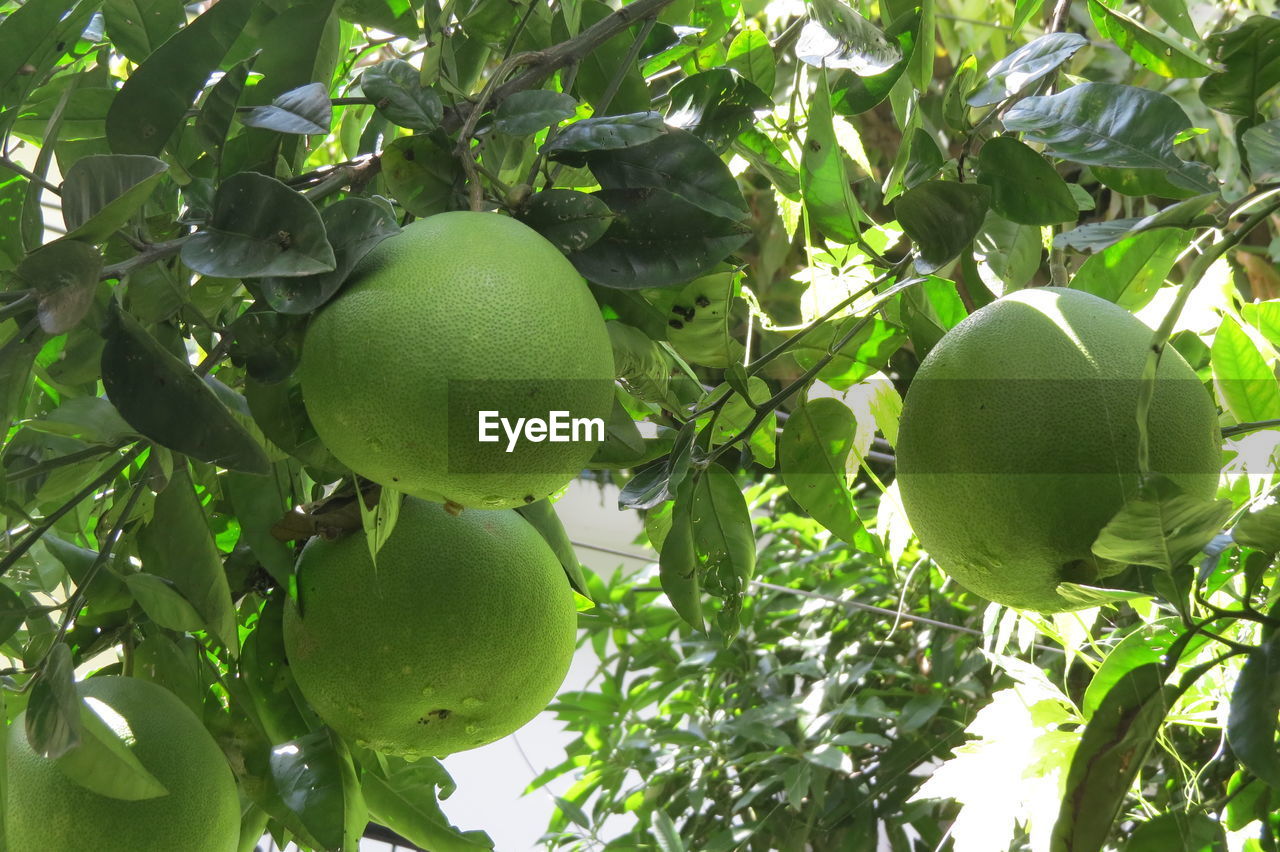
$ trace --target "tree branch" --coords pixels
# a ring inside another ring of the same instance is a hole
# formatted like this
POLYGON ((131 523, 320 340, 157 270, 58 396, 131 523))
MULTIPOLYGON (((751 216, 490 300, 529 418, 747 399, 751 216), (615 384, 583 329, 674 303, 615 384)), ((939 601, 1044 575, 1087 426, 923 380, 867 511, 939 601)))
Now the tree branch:
MULTIPOLYGON (((528 66, 527 70, 495 89, 487 100, 489 104, 495 105, 514 93, 538 87, 555 71, 577 62, 597 48, 628 28, 637 21, 656 14, 675 0, 636 0, 604 18, 575 37, 546 49, 512 57, 512 61, 521 60, 516 64, 528 66)), ((443 122, 444 129, 450 133, 461 127, 476 107, 463 103, 447 114, 443 122)))
POLYGON ((100 274, 100 280, 121 279, 136 269, 154 262, 168 258, 177 254, 188 237, 180 237, 166 242, 150 244, 139 254, 124 261, 104 267, 100 274))

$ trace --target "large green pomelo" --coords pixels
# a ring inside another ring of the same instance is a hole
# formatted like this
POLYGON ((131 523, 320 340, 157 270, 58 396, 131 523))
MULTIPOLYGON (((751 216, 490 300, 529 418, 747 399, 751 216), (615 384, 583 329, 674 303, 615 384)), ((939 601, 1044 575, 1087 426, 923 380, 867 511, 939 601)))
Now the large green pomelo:
MULTIPOLYGON (((897 468, 903 505, 921 543, 943 569, 972 591, 1005 605, 1048 613, 1077 607, 1055 589, 1061 580, 1092 584, 1124 567, 1096 559, 1090 549, 1098 533, 1138 487, 1136 399, 1153 331, 1123 308, 1085 292, 1057 287, 1016 291, 975 312, 946 334, 923 361, 905 397, 897 449, 897 468)), ((1208 499, 1215 494, 1221 455, 1216 409, 1204 386, 1178 352, 1167 346, 1160 362, 1149 418, 1151 470, 1169 476, 1188 494, 1208 499)))
POLYGON ((569 418, 608 418, 614 397, 612 349, 601 313, 581 275, 551 243, 523 224, 503 215, 458 211, 419 220, 377 246, 358 265, 342 291, 313 318, 306 333, 299 372, 305 405, 319 436, 337 458, 363 477, 425 499, 481 508, 507 508, 541 499, 562 487, 583 469, 599 445, 580 428, 577 442, 523 441, 508 453, 505 433, 497 444, 479 442, 478 410, 497 411, 501 417, 547 417, 551 411, 569 412, 569 418))
POLYGON ((523 726, 548 705, 564 680, 575 648, 577 619, 573 593, 558 558, 536 530, 513 510, 465 511, 455 517, 435 503, 405 497, 396 526, 372 563, 364 534, 354 534, 335 541, 311 540, 298 562, 298 605, 285 608, 284 639, 292 673, 309 703, 328 724, 351 740, 381 752, 408 757, 441 756, 493 742, 523 726))
POLYGON ((42 758, 31 749, 25 734, 25 712, 19 715, 8 731, 5 834, 9 850, 32 852, 232 852, 239 848, 240 808, 234 777, 219 747, 192 711, 171 692, 147 680, 103 675, 76 684, 78 693, 100 708, 98 714, 125 742, 139 761, 168 791, 167 795, 131 802, 94 793, 67 777, 55 762, 42 758))

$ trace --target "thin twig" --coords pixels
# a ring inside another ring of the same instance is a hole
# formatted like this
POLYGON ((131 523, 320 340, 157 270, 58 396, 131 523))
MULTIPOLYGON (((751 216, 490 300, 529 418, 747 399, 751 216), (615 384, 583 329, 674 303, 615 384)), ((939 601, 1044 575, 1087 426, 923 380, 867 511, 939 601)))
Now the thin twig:
POLYGON ((0 166, 13 172, 42 188, 56 195, 61 195, 61 188, 20 165, 7 157, 0 157, 0 166))
POLYGON ((137 269, 155 262, 177 255, 188 238, 184 236, 164 242, 149 244, 144 251, 124 261, 104 267, 100 275, 100 280, 121 279, 137 269))
POLYGON ((1224 438, 1232 437, 1263 429, 1272 428, 1280 426, 1280 419, 1267 420, 1241 423, 1232 426, 1221 428, 1221 433, 1224 438))
POLYGON ((1049 23, 1047 33, 1063 32, 1070 12, 1071 0, 1059 0, 1054 8, 1049 23))

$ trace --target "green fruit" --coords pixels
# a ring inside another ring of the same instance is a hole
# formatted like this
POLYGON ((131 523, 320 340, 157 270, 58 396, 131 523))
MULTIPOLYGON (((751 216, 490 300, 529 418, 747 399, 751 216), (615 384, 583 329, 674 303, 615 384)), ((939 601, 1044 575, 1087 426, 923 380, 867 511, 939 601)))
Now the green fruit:
POLYGON ((24 711, 8 729, 6 831, 8 849, 55 852, 236 852, 239 837, 240 809, 235 780, 217 744, 189 708, 169 691, 149 681, 105 675, 77 683, 77 691, 122 739, 142 765, 169 791, 160 797, 134 801, 113 798, 90 791, 64 775, 56 762, 38 756, 27 744, 24 711))
POLYGON ((536 530, 514 511, 465 511, 454 517, 437 504, 406 497, 396 525, 372 564, 365 536, 359 533, 334 541, 311 540, 298 562, 298 603, 285 608, 284 640, 293 675, 312 708, 332 727, 350 740, 382 752, 406 757, 441 756, 493 742, 526 724, 551 701, 566 675, 575 646, 577 617, 572 591, 558 559, 536 530))
POLYGON ((314 317, 306 333, 299 371, 305 406, 320 437, 338 459, 363 477, 425 499, 480 508, 507 508, 541 499, 564 486, 585 467, 599 443, 580 429, 576 442, 520 441, 511 453, 503 429, 495 426, 499 442, 480 443, 478 411, 495 411, 513 423, 517 417, 548 418, 550 411, 568 411, 571 418, 608 418, 613 401, 613 353, 600 311, 581 276, 553 245, 524 224, 497 214, 449 212, 415 222, 379 245, 359 263, 342 292, 314 317))
MULTIPOLYGON (((1094 558, 1090 548, 1098 533, 1138 487, 1136 399, 1153 331, 1126 310, 1091 294, 1067 288, 1019 290, 977 311, 946 334, 921 364, 905 398, 897 449, 897 468, 903 505, 920 542, 942 568, 971 590, 1003 605, 1048 612, 1078 608, 1055 589, 1060 580, 1092 585, 1125 567, 1094 558)), ((1220 435, 1215 407, 1205 388, 1178 352, 1167 346, 1161 358, 1149 416, 1151 469, 1168 476, 1188 494, 1207 499, 1215 494, 1220 460, 1220 435)))

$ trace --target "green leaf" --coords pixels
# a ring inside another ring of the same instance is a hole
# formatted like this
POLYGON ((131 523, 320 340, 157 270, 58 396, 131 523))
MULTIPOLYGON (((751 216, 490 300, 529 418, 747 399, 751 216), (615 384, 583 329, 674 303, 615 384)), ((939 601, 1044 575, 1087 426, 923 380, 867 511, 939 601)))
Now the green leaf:
POLYGON ((200 89, 219 65, 233 42, 243 29, 253 8, 250 0, 229 0, 214 5, 152 52, 142 64, 130 75, 112 103, 106 118, 107 137, 113 153, 158 155, 181 123, 200 89))
POLYGON ((515 510, 519 514, 535 528, 556 554, 572 586, 577 592, 590 600, 591 598, 581 564, 565 529, 549 500, 543 499, 527 505, 517 506, 515 510))
POLYGON ((836 137, 826 68, 818 73, 816 92, 810 106, 801 159, 800 188, 812 227, 845 244, 852 244, 859 238, 858 222, 867 220, 850 189, 843 152, 836 137))
POLYGON ((61 334, 77 326, 89 311, 98 285, 102 262, 101 253, 92 245, 68 239, 61 239, 40 247, 24 258, 13 272, 24 285, 35 289, 38 301, 37 314, 41 328, 49 334, 61 334))
POLYGON ((361 786, 371 817, 417 845, 440 852, 476 852, 493 849, 493 843, 483 831, 463 832, 451 824, 440 808, 437 799, 446 797, 453 785, 447 773, 438 760, 427 758, 410 763, 394 757, 380 756, 366 752, 362 764, 361 786))
POLYGON ((0 583, 0 645, 8 641, 26 621, 26 609, 20 597, 7 585, 0 583))
POLYGON ((563 128, 543 149, 550 159, 564 161, 572 165, 582 165, 585 160, 571 156, 587 152, 616 150, 643 144, 652 141, 668 131, 661 114, 654 112, 642 112, 630 114, 603 116, 580 120, 563 128))
POLYGON ((204 622, 192 606, 173 586, 172 582, 152 574, 134 573, 125 576, 124 581, 130 592, 149 618, 161 627, 179 632, 192 632, 202 629, 204 622))
POLYGON ((965 250, 980 231, 990 203, 991 189, 981 185, 935 180, 918 185, 900 196, 894 204, 895 215, 906 233, 916 245, 919 255, 915 268, 926 274, 941 268, 965 250))
POLYGON ((690 464, 690 457, 695 431, 696 421, 690 420, 685 423, 678 432, 669 455, 662 462, 656 463, 636 473, 624 486, 619 495, 619 508, 650 509, 672 498, 685 483, 690 464))
POLYGON ((105 242, 119 229, 125 226, 133 215, 145 204, 168 169, 167 164, 149 155, 91 155, 78 160, 67 170, 62 187, 62 208, 64 221, 70 232, 67 238, 95 243, 105 242))
POLYGON ((729 46, 725 62, 727 67, 736 71, 763 93, 769 94, 773 92, 776 78, 776 62, 769 39, 761 30, 754 28, 745 28, 736 34, 729 46))
POLYGON ((668 95, 667 122, 672 126, 685 129, 704 141, 716 152, 723 152, 734 139, 754 124, 755 112, 771 107, 772 100, 752 83, 726 68, 719 68, 686 77, 672 87, 668 95))
POLYGON ((893 22, 886 34, 896 39, 903 58, 887 70, 878 74, 863 76, 850 72, 836 78, 838 83, 832 91, 832 108, 837 113, 848 116, 861 114, 870 111, 884 101, 907 69, 914 64, 917 56, 916 45, 919 40, 919 30, 923 24, 919 14, 912 12, 893 22))
POLYGON ((748 214, 747 205, 728 166, 699 138, 684 130, 669 128, 666 133, 646 143, 621 149, 593 152, 587 156, 587 165, 604 190, 633 190, 645 188, 661 189, 715 216, 735 221, 745 219, 748 214))
POLYGON ((365 71, 361 78, 361 88, 365 96, 373 100, 379 113, 394 124, 417 131, 432 131, 439 125, 443 117, 443 106, 438 95, 431 89, 421 85, 419 71, 403 59, 391 59, 382 62, 365 71))
POLYGON ((1053 95, 1026 98, 1009 109, 1003 117, 1007 129, 1023 132, 1028 140, 1047 146, 1046 153, 1065 159, 1090 165, 1165 169, 1175 183, 1204 193, 1216 189, 1216 180, 1206 165, 1181 160, 1172 149, 1175 137, 1192 126, 1186 114, 1176 101, 1161 92, 1113 83, 1083 83, 1053 95))
POLYGON ((665 811, 659 809, 653 812, 654 832, 654 840, 660 852, 686 852, 687 848, 680 836, 677 828, 672 820, 665 811))
POLYGON ((569 258, 587 280, 607 287, 633 289, 681 285, 711 270, 751 237, 746 227, 731 220, 712 215, 670 191, 658 188, 606 189, 593 194, 614 213, 615 218, 603 236, 587 249, 570 254, 569 258))
POLYGON ((1016 0, 1015 4, 1013 30, 1018 32, 1035 15, 1041 10, 1044 0, 1016 0))
POLYGON ((607 205, 596 196, 574 190, 552 188, 533 194, 519 213, 519 218, 551 242, 562 252, 566 254, 587 249, 604 235, 614 217, 607 205))
POLYGON ((274 98, 270 105, 255 107, 240 118, 245 126, 298 135, 321 135, 328 134, 332 120, 332 108, 326 84, 317 82, 308 84, 285 92, 274 98))
POLYGON ((854 440, 857 425, 852 411, 835 398, 816 398, 794 408, 784 427, 779 446, 779 460, 782 479, 793 499, 812 517, 845 542, 853 545, 863 526, 857 514, 848 479, 859 463, 854 440))
MULTIPOLYGON (((630 49, 638 33, 638 22, 590 52, 582 59, 574 84, 574 94, 591 104, 597 115, 612 111, 616 113, 627 113, 650 109, 650 93, 638 64, 630 54, 630 49), (606 102, 606 96, 613 89, 612 97, 606 102)), ((598 0, 577 0, 581 25, 584 30, 615 12, 611 6, 598 0)), ((557 43, 568 39, 563 16, 557 16, 552 28, 552 40, 557 43)))
POLYGON ((32 750, 41 757, 52 759, 61 757, 80 744, 83 738, 82 722, 80 712, 81 701, 74 686, 74 665, 69 648, 65 643, 59 642, 52 646, 31 689, 29 701, 25 713, 25 733, 32 750))
POLYGON ((1084 252, 1099 251, 1137 233, 1162 228, 1187 228, 1208 226, 1217 220, 1204 212, 1209 206, 1220 200, 1219 194, 1213 191, 1168 206, 1146 217, 1121 219, 1088 223, 1056 236, 1053 245, 1058 248, 1070 248, 1084 252))
POLYGON ((990 106, 1022 93, 1066 63, 1073 55, 1088 44, 1088 39, 1077 33, 1050 33, 1039 37, 1015 50, 994 64, 987 72, 987 83, 967 97, 966 101, 970 107, 990 106))
POLYGON ((702 611, 700 575, 692 523, 693 483, 688 479, 677 490, 671 516, 671 526, 661 546, 659 562, 659 575, 662 588, 676 611, 687 623, 699 630, 705 630, 702 611))
POLYGON ((681 289, 672 302, 666 337, 679 356, 694 364, 723 369, 743 360, 744 347, 733 335, 730 326, 730 315, 734 299, 739 291, 739 276, 733 273, 714 273, 697 278, 681 289))
POLYGON ((133 737, 128 727, 119 721, 119 716, 96 700, 91 698, 77 702, 79 709, 81 740, 78 745, 56 760, 58 769, 75 783, 102 796, 127 801, 140 801, 167 795, 169 791, 141 763, 121 737, 133 737), (113 720, 115 727, 99 715, 99 706, 108 713, 107 718, 113 720))
POLYGON ((819 379, 837 390, 846 390, 886 365, 890 357, 898 350, 906 335, 899 327, 874 316, 868 321, 866 317, 851 317, 828 321, 818 326, 790 351, 803 369, 810 369, 838 343, 855 323, 863 323, 862 327, 817 374, 819 379))
POLYGON ((1214 60, 1225 67, 1224 71, 1209 76, 1200 87, 1200 97, 1204 104, 1216 110, 1233 115, 1252 118, 1257 115, 1257 105, 1260 98, 1280 82, 1280 19, 1259 15, 1250 17, 1237 26, 1209 37, 1206 41, 1214 60))
POLYGON ((1280 504, 1273 503, 1259 510, 1248 513, 1241 518, 1233 529, 1233 539, 1240 545, 1257 549, 1270 554, 1280 553, 1280 504))
POLYGON ((1241 143, 1244 150, 1250 175, 1255 183, 1260 184, 1280 182, 1280 121, 1270 121, 1247 128, 1241 135, 1241 143))
POLYGON ((367 809, 349 752, 340 738, 325 727, 308 735, 274 747, 270 757, 270 771, 283 804, 300 818, 302 823, 321 845, 328 849, 356 850, 368 819, 367 809))
POLYGON ((1191 235, 1188 231, 1170 228, 1142 232, 1122 240, 1087 258, 1070 281, 1071 288, 1090 292, 1135 312, 1150 302, 1171 272, 1180 255, 1190 242, 1191 235))
POLYGON ((1142 766, 1164 718, 1177 693, 1176 687, 1164 685, 1165 671, 1159 664, 1149 663, 1125 673, 1107 693, 1089 721, 1073 755, 1066 779, 1065 793, 1050 842, 1050 852, 1100 852, 1116 815, 1142 766))
POLYGON ((1216 70, 1175 39, 1148 29, 1132 17, 1110 6, 1118 5, 1115 0, 1105 3, 1098 0, 1088 0, 1089 13, 1099 32, 1112 41, 1135 62, 1167 78, 1194 78, 1206 76, 1216 70))
POLYGON ((576 99, 565 93, 542 89, 514 93, 503 100, 494 111, 494 128, 500 132, 515 136, 530 135, 574 116, 578 105, 576 99))
POLYGON ((1134 830, 1124 852, 1228 852, 1227 839, 1222 824, 1203 813, 1188 813, 1176 810, 1156 815, 1151 819, 1138 825, 1134 830))
POLYGON ((239 647, 234 606, 222 560, 211 533, 210 524, 185 466, 176 467, 166 487, 155 497, 153 518, 138 533, 138 548, 144 571, 170 581, 201 617, 205 626, 234 657, 239 647))
POLYGON ((262 447, 241 425, 209 386, 194 373, 189 365, 166 350, 131 317, 114 305, 108 315, 107 339, 102 355, 102 381, 108 397, 125 421, 140 433, 162 445, 183 453, 233 469, 254 473, 266 473, 271 465, 262 447))
POLYGON ((786 158, 775 142, 767 135, 753 127, 744 132, 732 145, 732 150, 748 162, 758 172, 769 180, 780 193, 789 199, 796 201, 800 200, 799 172, 786 158))
POLYGON ((460 189, 462 174, 456 158, 425 134, 397 138, 384 149, 381 160, 382 166, 381 173, 386 182, 387 190, 400 205, 415 216, 426 217, 452 208, 452 200, 460 189))
POLYGON ((1180 35, 1194 42, 1200 42, 1200 37, 1188 11, 1186 0, 1148 0, 1148 5, 1160 18, 1180 35))
POLYGON ((811 6, 813 18, 805 25, 796 44, 796 55, 801 61, 816 67, 852 70, 856 74, 867 76, 883 73, 902 59, 901 51, 880 29, 840 0, 813 0, 811 6))
POLYGON ((205 151, 211 154, 215 162, 221 161, 222 151, 236 113, 236 109, 244 90, 250 68, 257 57, 256 53, 233 65, 207 93, 196 118, 194 129, 196 137, 205 151))
POLYGON ((277 475, 266 477, 229 471, 222 479, 225 495, 229 499, 239 521, 241 539, 281 588, 287 588, 292 574, 295 555, 288 545, 273 536, 270 531, 289 511, 289 491, 281 484, 277 468, 277 475))
POLYGON ((1090 170, 1092 174, 1100 183, 1122 194, 1138 197, 1147 196, 1174 199, 1185 199, 1197 195, 1197 190, 1178 185, 1171 181, 1165 169, 1151 168, 1119 168, 1095 165, 1090 170))
POLYGON ((1273 370, 1249 337, 1233 318, 1224 317, 1215 334, 1211 349, 1211 363, 1215 386, 1226 410, 1240 422, 1260 421, 1280 418, 1280 388, 1273 370))
POLYGON ((1077 220, 1079 213, 1075 200, 1064 180, 1047 160, 1025 144, 1008 137, 996 137, 985 143, 979 156, 979 182, 991 188, 991 208, 1008 220, 1022 225, 1048 225, 1077 220))
POLYGON ((1227 724, 1227 741, 1240 764, 1274 789, 1280 789, 1280 755, 1275 746, 1277 715, 1280 711, 1280 692, 1276 686, 1280 681, 1280 634, 1273 633, 1262 645, 1249 653, 1233 690, 1227 724))
POLYGON ((1165 570, 1172 570, 1183 565, 1204 548, 1221 530, 1233 509, 1229 500, 1207 500, 1185 494, 1171 479, 1154 474, 1102 529, 1092 546, 1093 553, 1098 557, 1124 564, 1148 565, 1165 570))
POLYGON ((171 36, 185 23, 184 4, 179 0, 105 0, 102 11, 106 32, 115 48, 132 62, 140 64, 158 47, 171 36))
MULTIPOLYGON (((1091 718, 1109 691, 1126 673, 1146 664, 1161 662, 1182 633, 1182 624, 1176 618, 1167 618, 1151 624, 1141 624, 1126 636, 1108 652, 1101 665, 1094 673, 1081 701, 1081 711, 1086 720, 1091 718)), ((1185 652, 1192 652, 1207 642, 1208 638, 1201 634, 1188 642, 1185 652)))
POLYGON ((754 533, 748 508, 740 486, 729 471, 717 464, 712 464, 694 482, 690 515, 694 545, 703 587, 720 597, 741 594, 754 573, 756 555, 754 533))
POLYGON ((220 185, 214 199, 214 207, 209 221, 183 244, 181 259, 194 270, 205 275, 229 278, 252 276, 300 276, 332 271, 337 265, 333 249, 328 242, 321 214, 307 198, 271 177, 250 171, 231 176, 220 185))
POLYGON ((305 276, 273 277, 263 278, 260 283, 264 298, 273 309, 284 314, 305 314, 313 312, 335 295, 364 256, 383 240, 398 233, 400 228, 393 212, 385 201, 349 196, 323 208, 320 214, 326 236, 333 250, 335 261, 334 270, 305 276))
POLYGON ((337 5, 338 13, 343 19, 407 38, 416 39, 422 34, 416 14, 417 4, 404 0, 341 0, 337 5))
POLYGON ((0 109, 8 113, 0 121, 0 126, 8 128, 19 112, 16 108, 36 82, 47 79, 54 64, 76 45, 78 36, 85 28, 92 14, 97 11, 98 3, 61 0, 30 0, 11 10, 0 23, 0 109))

